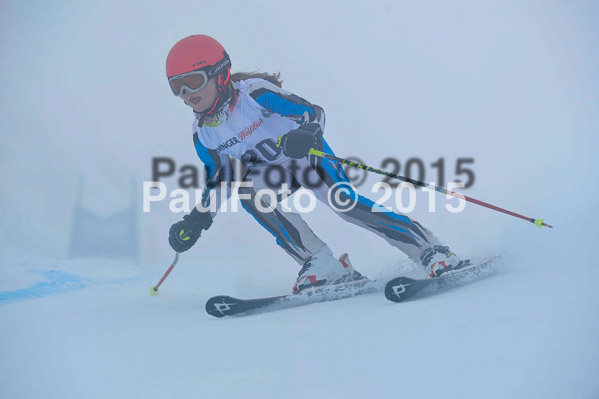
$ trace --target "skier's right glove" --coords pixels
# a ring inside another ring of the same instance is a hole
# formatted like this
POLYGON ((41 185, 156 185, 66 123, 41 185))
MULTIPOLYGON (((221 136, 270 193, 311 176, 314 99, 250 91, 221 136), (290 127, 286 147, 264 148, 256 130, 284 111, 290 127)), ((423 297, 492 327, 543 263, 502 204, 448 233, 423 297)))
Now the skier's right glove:
POLYGON ((169 231, 169 243, 174 250, 179 253, 186 251, 192 247, 196 243, 200 236, 202 230, 207 230, 213 222, 210 213, 200 213, 195 207, 190 214, 184 216, 182 220, 173 224, 169 231))

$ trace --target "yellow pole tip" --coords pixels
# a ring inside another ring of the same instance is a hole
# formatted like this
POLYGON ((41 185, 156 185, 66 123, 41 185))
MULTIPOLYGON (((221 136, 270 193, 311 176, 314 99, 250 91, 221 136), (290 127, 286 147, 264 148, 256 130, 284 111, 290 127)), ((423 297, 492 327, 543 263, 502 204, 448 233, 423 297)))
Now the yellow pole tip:
POLYGON ((151 295, 158 295, 158 290, 153 286, 152 288, 151 286, 149 290, 150 294, 151 295))
POLYGON ((535 219, 534 224, 538 226, 540 228, 541 228, 544 221, 544 219, 535 219))

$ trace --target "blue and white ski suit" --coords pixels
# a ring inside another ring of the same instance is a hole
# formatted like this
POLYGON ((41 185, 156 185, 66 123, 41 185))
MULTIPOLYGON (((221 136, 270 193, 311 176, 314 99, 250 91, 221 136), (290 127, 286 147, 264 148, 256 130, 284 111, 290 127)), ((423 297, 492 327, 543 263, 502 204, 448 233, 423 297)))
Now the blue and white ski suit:
MULTIPOLYGON (((254 78, 236 82, 234 86, 237 93, 236 103, 227 118, 220 123, 202 124, 196 119, 193 126, 195 149, 206 168, 206 185, 202 199, 202 204, 209 207, 211 191, 213 195, 212 200, 221 203, 221 182, 229 184, 234 179, 230 157, 239 158, 248 172, 241 180, 253 183, 251 188, 240 188, 239 194, 250 194, 251 200, 241 199, 242 206, 267 230, 276 238, 276 242, 300 264, 307 258, 324 247, 325 243, 317 237, 298 213, 287 212, 279 205, 271 212, 261 212, 256 206, 254 199, 257 191, 263 188, 275 189, 266 182, 264 170, 275 166, 292 191, 302 186, 311 189, 319 200, 330 206, 327 197, 330 187, 339 182, 349 182, 340 164, 313 155, 297 160, 286 157, 277 143, 279 137, 305 123, 316 122, 325 130, 325 115, 323 109, 263 79, 254 78)), ((349 197, 356 199, 357 203, 353 210, 336 213, 347 221, 372 231, 403 252, 416 262, 420 263, 419 257, 422 251, 433 245, 440 244, 431 232, 407 216, 388 211, 373 212, 374 202, 350 189, 349 197)), ((323 138, 319 138, 317 149, 333 155, 332 150, 323 138)), ((212 217, 216 217, 216 212, 211 212, 212 217)), ((228 188, 227 198, 232 192, 228 188)))

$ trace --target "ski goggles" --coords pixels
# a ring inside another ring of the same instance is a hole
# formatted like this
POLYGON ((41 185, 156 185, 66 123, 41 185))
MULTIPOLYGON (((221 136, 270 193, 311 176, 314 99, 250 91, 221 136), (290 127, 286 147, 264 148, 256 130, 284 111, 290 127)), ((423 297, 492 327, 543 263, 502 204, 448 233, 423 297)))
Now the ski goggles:
POLYGON ((225 57, 215 65, 209 69, 205 68, 191 71, 168 78, 169 84, 174 94, 179 97, 184 93, 184 90, 191 93, 197 92, 203 89, 208 83, 209 79, 217 75, 227 68, 231 66, 230 60, 227 54, 225 52, 225 57))

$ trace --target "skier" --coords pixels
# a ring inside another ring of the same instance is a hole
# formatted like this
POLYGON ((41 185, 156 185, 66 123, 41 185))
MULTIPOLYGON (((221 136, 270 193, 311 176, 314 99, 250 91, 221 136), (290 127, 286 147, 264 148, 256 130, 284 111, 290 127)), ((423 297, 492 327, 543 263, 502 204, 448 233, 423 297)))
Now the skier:
MULTIPOLYGON (((332 207, 344 220, 372 231, 406 254, 415 262, 422 265, 430 277, 436 277, 448 271, 468 265, 470 261, 462 260, 445 246, 427 229, 411 218, 386 210, 373 211, 374 202, 352 190, 340 164, 309 154, 311 148, 334 154, 323 136, 325 124, 325 114, 322 108, 283 89, 278 74, 254 73, 231 73, 231 60, 220 42, 206 35, 191 35, 177 42, 169 52, 166 62, 167 79, 173 92, 194 110, 193 133, 195 149, 206 169, 206 182, 201 201, 190 213, 171 226, 169 233, 169 243, 177 253, 191 249, 203 231, 210 228, 222 199, 221 182, 230 187, 233 177, 230 157, 237 157, 248 171, 241 181, 251 183, 251 187, 242 187, 238 191, 251 199, 241 199, 242 207, 276 238, 276 242, 302 267, 292 290, 296 294, 304 289, 325 284, 337 284, 366 279, 344 259, 337 260, 327 245, 315 235, 299 214, 284 211, 279 203, 272 204, 273 212, 264 212, 255 204, 256 194, 260 189, 270 188, 264 173, 269 167, 277 167, 292 192, 302 186, 311 188, 317 198, 329 206, 328 191, 338 183, 347 183, 338 195, 341 201, 356 200, 355 208, 345 212, 332 207), (210 210, 211 192, 217 208, 210 210)), ((228 188, 226 198, 232 192, 228 188)))

